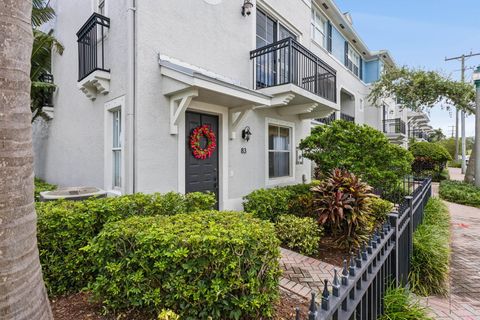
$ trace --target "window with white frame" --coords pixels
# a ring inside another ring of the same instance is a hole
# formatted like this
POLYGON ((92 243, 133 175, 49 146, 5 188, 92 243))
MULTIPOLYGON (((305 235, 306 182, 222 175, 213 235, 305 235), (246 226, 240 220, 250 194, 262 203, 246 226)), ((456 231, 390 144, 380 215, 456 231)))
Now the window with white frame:
POLYGON ((360 74, 360 56, 350 45, 348 48, 348 68, 357 76, 361 75, 360 74))
POLYGON ((312 8, 311 15, 311 35, 313 40, 322 46, 325 47, 326 39, 326 20, 317 9, 312 8))
POLYGON ((268 124, 268 162, 269 178, 274 178, 287 177, 291 175, 291 156, 292 152, 291 145, 291 132, 292 128, 274 124, 268 124))
POLYGON ((97 7, 97 13, 99 13, 99 14, 104 16, 106 15, 105 8, 105 0, 98 0, 97 7))
POLYGON ((121 154, 122 154, 122 120, 121 109, 117 109, 112 111, 112 158, 112 189, 120 189, 122 186, 121 154))

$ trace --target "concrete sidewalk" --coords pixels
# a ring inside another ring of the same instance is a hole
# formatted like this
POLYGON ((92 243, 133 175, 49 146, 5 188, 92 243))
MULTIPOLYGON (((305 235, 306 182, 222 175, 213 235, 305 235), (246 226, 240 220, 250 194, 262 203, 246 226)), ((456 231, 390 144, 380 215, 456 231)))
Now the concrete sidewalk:
MULTIPOLYGON (((480 320, 480 209, 446 202, 452 218, 451 264, 450 269, 449 294, 447 298, 434 297, 430 297, 424 300, 430 308, 435 319, 447 319, 480 320)), ((460 169, 456 168, 449 168, 451 180, 463 180, 463 176, 460 169)), ((434 192, 438 197, 438 183, 434 188, 434 192)))

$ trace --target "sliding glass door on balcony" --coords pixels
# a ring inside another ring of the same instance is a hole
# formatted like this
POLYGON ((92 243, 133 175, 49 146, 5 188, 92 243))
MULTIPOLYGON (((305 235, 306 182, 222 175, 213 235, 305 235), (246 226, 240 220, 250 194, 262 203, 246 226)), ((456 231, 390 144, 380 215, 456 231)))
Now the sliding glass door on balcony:
MULTIPOLYGON (((280 52, 274 51, 265 54, 261 60, 256 61, 256 69, 255 71, 257 75, 256 88, 263 88, 273 86, 284 83, 289 73, 289 65, 284 58, 289 56, 289 49, 287 46, 286 48, 282 48, 280 52)), ((272 44, 280 40, 291 38, 296 39, 296 35, 289 30, 284 26, 268 16, 260 10, 257 10, 256 33, 256 47, 261 48, 272 44)))

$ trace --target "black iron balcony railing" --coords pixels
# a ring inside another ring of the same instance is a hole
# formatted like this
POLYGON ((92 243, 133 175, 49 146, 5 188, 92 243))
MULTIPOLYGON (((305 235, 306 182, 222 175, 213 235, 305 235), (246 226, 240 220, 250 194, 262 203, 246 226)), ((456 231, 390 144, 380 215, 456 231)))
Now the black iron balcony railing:
POLYGON ((328 100, 336 103, 336 71, 328 65, 313 53, 292 38, 287 38, 250 52, 250 57, 254 62, 254 77, 255 89, 259 89, 287 84, 293 84, 328 100))
MULTIPOLYGON (((53 86, 39 92, 40 100, 41 98, 42 107, 53 107, 53 94, 55 90, 55 86, 54 88, 53 86)), ((40 75, 38 81, 54 85, 54 78, 52 74, 46 73, 44 73, 40 75)))
POLYGON ((421 130, 418 130, 414 129, 409 132, 409 137, 411 138, 415 138, 427 140, 428 138, 428 134, 421 130))
POLYGON ((332 122, 336 120, 336 114, 335 112, 331 114, 330 115, 330 116, 322 118, 314 119, 317 121, 324 124, 328 125, 332 123, 332 122))
POLYGON ((340 119, 345 121, 354 123, 355 121, 355 117, 348 115, 344 113, 341 113, 340 115, 340 119))
MULTIPOLYGON (((330 116, 322 118, 314 119, 317 121, 324 124, 329 125, 330 123, 338 119, 337 118, 336 113, 332 113, 330 116)), ((352 116, 342 113, 340 113, 340 119, 346 121, 355 123, 355 118, 352 116)))
POLYGON ((106 31, 110 26, 110 19, 94 12, 77 33, 79 65, 79 72, 78 81, 80 81, 92 73, 97 70, 105 71, 109 72, 105 64, 105 37, 106 31))
POLYGON ((395 118, 397 119, 389 119, 383 120, 383 129, 384 133, 391 134, 405 134, 406 132, 406 125, 404 121, 399 118, 395 118))

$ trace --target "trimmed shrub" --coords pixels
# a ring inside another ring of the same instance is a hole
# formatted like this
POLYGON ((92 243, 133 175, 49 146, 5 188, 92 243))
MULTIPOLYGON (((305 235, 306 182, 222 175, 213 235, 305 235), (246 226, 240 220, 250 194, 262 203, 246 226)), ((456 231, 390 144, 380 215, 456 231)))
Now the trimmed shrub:
POLYGON ((315 162, 317 166, 316 176, 320 179, 327 175, 335 168, 342 168, 360 176, 363 180, 376 189, 391 189, 396 187, 404 176, 410 173, 413 157, 409 151, 399 146, 390 143, 383 133, 371 127, 338 120, 327 126, 318 126, 312 129, 311 135, 303 140, 300 145, 305 157, 315 162))
POLYGON ((192 194, 184 195, 173 193, 149 195, 139 193, 114 198, 94 199, 76 202, 63 200, 37 203, 36 207, 38 218, 38 243, 44 278, 49 294, 53 296, 73 292, 77 292, 88 284, 93 278, 94 274, 92 263, 81 249, 100 232, 104 224, 111 221, 117 221, 132 216, 169 215, 207 209, 211 209, 216 200, 213 194, 192 194))
POLYGON ((309 184, 300 184, 288 186, 271 188, 272 189, 259 189, 252 192, 243 198, 244 199, 243 206, 245 211, 253 214, 258 218, 275 222, 280 215, 289 214, 293 214, 302 217, 313 216, 313 194, 310 189, 319 183, 313 183, 309 184))
POLYGON ((409 291, 405 288, 400 287, 398 288, 390 287, 386 292, 384 299, 384 314, 378 319, 383 320, 434 320, 428 316, 426 308, 421 306, 418 300, 414 299, 409 291))
POLYGON ((323 231, 314 218, 306 217, 302 218, 294 215, 283 215, 278 217, 278 219, 275 225, 276 234, 281 243, 284 247, 295 251, 305 255, 315 255, 318 251, 319 242, 323 231))
POLYGON ((266 221, 261 221, 246 213, 209 211, 195 214, 182 214, 166 217, 134 217, 105 225, 104 229, 92 242, 86 250, 92 257, 99 270, 96 280, 90 287, 96 299, 102 301, 107 311, 137 309, 157 315, 161 308, 172 310, 183 319, 256 319, 272 316, 274 303, 278 298, 278 280, 280 273, 278 259, 280 258, 279 245, 273 225, 266 221))
POLYGON ((259 189, 252 192, 243 198, 244 199, 243 206, 245 211, 253 214, 254 216, 263 220, 276 221, 278 216, 289 213, 289 208, 288 201, 290 194, 290 192, 284 188, 274 188, 270 189, 259 189))
POLYGON ((443 202, 437 198, 431 198, 425 208, 425 216, 423 224, 418 227, 414 234, 413 243, 413 250, 411 266, 410 281, 411 287, 413 292, 421 296, 438 295, 445 295, 447 292, 447 281, 448 277, 450 249, 449 245, 450 237, 450 217, 447 208, 443 202))
POLYGON ((414 161, 412 165, 412 169, 415 174, 421 176, 432 176, 436 181, 440 181, 445 175, 441 173, 445 168, 448 161, 452 160, 452 159, 447 149, 440 144, 427 142, 416 142, 409 147, 409 149, 412 153, 414 157, 414 161))
POLYGON ((181 320, 179 316, 177 314, 170 310, 165 310, 165 309, 158 315, 158 319, 156 320, 181 320))
POLYGON ((369 205, 370 209, 370 212, 377 222, 382 222, 386 221, 388 215, 392 210, 394 206, 394 204, 386 200, 379 198, 373 197, 369 199, 370 203, 369 205))
POLYGON ((35 187, 34 194, 34 198, 36 202, 40 201, 40 192, 47 191, 51 191, 57 189, 57 186, 52 184, 50 184, 38 178, 34 178, 34 183, 35 187))
POLYGON ((371 193, 372 188, 355 175, 347 171, 336 169, 318 186, 312 188, 315 199, 315 211, 318 217, 318 222, 323 225, 337 238, 337 242, 343 247, 348 248, 358 245, 365 240, 374 223, 371 215, 369 215, 370 209, 370 199, 375 196, 371 193))
POLYGON ((449 181, 443 181, 440 183, 439 194, 441 198, 447 201, 464 205, 476 207, 480 207, 480 189, 469 183, 458 181, 449 181))

